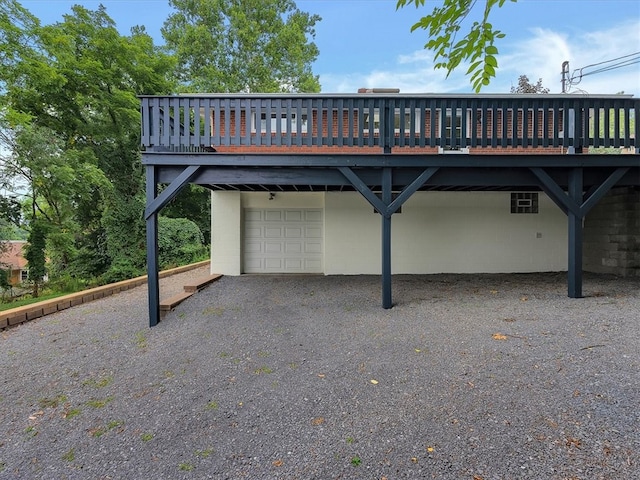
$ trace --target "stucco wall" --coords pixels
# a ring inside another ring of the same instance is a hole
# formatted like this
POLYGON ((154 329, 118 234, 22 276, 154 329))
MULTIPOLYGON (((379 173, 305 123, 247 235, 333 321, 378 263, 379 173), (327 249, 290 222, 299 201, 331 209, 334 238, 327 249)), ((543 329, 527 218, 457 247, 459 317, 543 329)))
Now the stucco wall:
MULTIPOLYGON (((402 213, 392 216, 392 273, 442 273, 562 271, 567 269, 567 230, 566 217, 544 194, 540 193, 539 214, 510 214, 510 192, 417 192, 403 205, 402 213)), ((379 274, 381 267, 381 218, 358 193, 277 193, 271 201, 268 192, 251 193, 215 192, 212 196, 212 271, 233 276, 241 273, 242 213, 243 208, 324 208, 324 274, 379 274)))
POLYGON ((241 271, 241 193, 234 191, 227 191, 223 192, 212 192, 211 199, 211 273, 220 273, 226 275, 240 275, 241 271))
MULTIPOLYGON (((561 271, 567 269, 567 250, 566 217, 545 195, 540 193, 539 214, 510 214, 510 192, 418 192, 403 205, 402 212, 392 216, 392 273, 442 273, 561 271)), ((327 193, 325 200, 325 274, 366 273, 379 275, 381 262, 381 219, 360 195, 355 193, 327 193)))

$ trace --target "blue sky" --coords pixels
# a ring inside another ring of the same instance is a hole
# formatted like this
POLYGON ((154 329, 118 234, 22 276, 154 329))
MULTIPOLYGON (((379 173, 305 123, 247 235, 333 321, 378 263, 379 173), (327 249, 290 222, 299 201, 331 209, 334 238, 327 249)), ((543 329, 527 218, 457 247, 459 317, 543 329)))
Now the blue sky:
MULTIPOLYGON (((410 27, 422 15, 429 13, 432 6, 441 2, 426 0, 427 6, 418 10, 412 5, 396 12, 394 0, 297 0, 298 7, 306 12, 319 14, 323 20, 316 26, 316 40, 320 54, 313 68, 320 77, 323 92, 354 93, 360 87, 395 87, 406 93, 428 92, 437 93, 468 93, 472 91, 463 67, 446 79, 444 71, 432 69, 432 53, 422 49, 427 40, 425 31, 410 32, 410 27)), ((640 60, 640 0, 520 0, 516 3, 507 2, 503 8, 492 13, 492 24, 508 35, 497 45, 500 51, 498 76, 483 93, 505 93, 516 83, 519 75, 526 74, 532 82, 540 78, 553 94, 561 91, 561 62, 569 61, 571 71, 631 54, 640 60)), ((104 0, 100 1, 23 0, 22 4, 45 23, 57 22, 76 2, 94 10, 102 2, 122 33, 127 34, 132 25, 142 24, 158 43, 162 43, 160 29, 171 10, 166 0, 104 0)), ((570 91, 593 94, 612 94, 622 91, 640 97, 640 62, 629 66, 593 74, 599 67, 584 68, 581 83, 572 86, 570 91)))

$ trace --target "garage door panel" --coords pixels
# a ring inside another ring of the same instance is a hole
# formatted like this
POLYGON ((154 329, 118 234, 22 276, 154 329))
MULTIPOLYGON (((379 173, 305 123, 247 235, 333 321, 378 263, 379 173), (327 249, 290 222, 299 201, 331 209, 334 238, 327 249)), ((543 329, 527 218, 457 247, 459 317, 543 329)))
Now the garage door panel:
POLYGON ((263 229, 259 227, 248 227, 246 228, 245 229, 245 237, 250 238, 258 238, 258 239, 263 237, 263 229))
POLYGON ((281 258, 266 258, 264 263, 264 267, 266 270, 273 271, 281 271, 283 267, 283 262, 281 258))
POLYGON ((299 222, 303 221, 303 218, 304 214, 302 210, 286 210, 284 213, 284 218, 285 222, 299 222))
POLYGON ((321 273, 323 269, 323 233, 322 229, 323 213, 321 209, 245 209, 244 217, 243 268, 245 273, 321 273))
POLYGON ((322 270, 322 260, 318 259, 305 259, 304 271, 313 272, 318 272, 322 270))
POLYGON ((281 242, 265 242, 264 245, 264 253, 269 254, 281 254, 283 251, 283 246, 281 242))
POLYGON ((286 242, 285 245, 285 253, 290 254, 301 254, 303 251, 303 244, 299 242, 286 242))
POLYGON ((284 237, 288 239, 293 238, 302 238, 303 236, 303 229, 300 227, 288 227, 288 226, 284 228, 284 237))
POLYGON ((263 252, 263 244, 262 242, 250 241, 246 241, 245 244, 245 252, 250 254, 252 253, 254 254, 263 252))
POLYGON ((322 252, 322 244, 319 242, 313 243, 315 242, 306 242, 304 245, 304 252, 308 254, 321 254, 322 252))
POLYGON ((281 227, 273 226, 266 226, 264 229, 264 237, 267 238, 282 238, 283 234, 283 230, 281 227))
POLYGON ((263 211, 259 210, 245 210, 245 214, 244 212, 246 222, 257 222, 262 221, 263 217, 263 211))
POLYGON ((322 238, 322 231, 321 227, 306 227, 305 230, 305 238, 312 239, 317 239, 322 238))
POLYGON ((303 259, 301 258, 285 258, 284 261, 285 270, 290 271, 294 271, 299 272, 303 271, 303 259))
POLYGON ((248 272, 258 272, 264 270, 263 262, 261 258, 257 258, 253 257, 252 258, 248 258, 245 256, 244 262, 245 266, 245 270, 248 272))
POLYGON ((280 210, 266 210, 264 213, 264 220, 268 222, 272 221, 277 222, 281 222, 283 218, 283 212, 280 210))
POLYGON ((322 214, 323 214, 322 210, 305 210, 304 213, 304 218, 306 222, 315 222, 320 223, 323 221, 322 214))

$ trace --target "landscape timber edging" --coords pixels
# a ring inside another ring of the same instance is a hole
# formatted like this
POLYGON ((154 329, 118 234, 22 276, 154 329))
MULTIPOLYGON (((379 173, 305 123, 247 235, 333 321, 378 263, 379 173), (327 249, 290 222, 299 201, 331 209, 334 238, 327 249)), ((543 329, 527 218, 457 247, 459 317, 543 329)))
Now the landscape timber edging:
MULTIPOLYGON (((92 301, 143 285, 147 283, 147 275, 139 277, 93 288, 50 299, 24 306, 18 307, 0 312, 0 329, 2 329, 28 321, 78 305, 92 301)), ((159 272, 159 278, 164 278, 208 265, 210 260, 204 261, 159 272)))

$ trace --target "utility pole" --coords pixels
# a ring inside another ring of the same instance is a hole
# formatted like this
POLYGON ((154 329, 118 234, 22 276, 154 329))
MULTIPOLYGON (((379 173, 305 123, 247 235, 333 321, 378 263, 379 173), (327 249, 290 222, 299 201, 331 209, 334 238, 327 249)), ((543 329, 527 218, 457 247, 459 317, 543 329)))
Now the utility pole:
POLYGON ((564 61, 562 64, 562 78, 561 82, 562 86, 562 94, 567 93, 567 83, 569 79, 568 77, 569 71, 569 61, 564 61))

